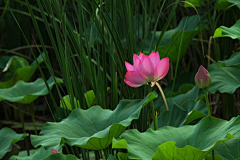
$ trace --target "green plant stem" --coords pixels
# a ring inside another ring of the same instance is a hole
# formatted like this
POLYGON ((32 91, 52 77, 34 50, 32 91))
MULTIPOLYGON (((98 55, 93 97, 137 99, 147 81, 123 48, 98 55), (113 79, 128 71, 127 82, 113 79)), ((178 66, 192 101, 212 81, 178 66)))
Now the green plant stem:
POLYGON ((150 104, 152 108, 152 112, 151 112, 153 120, 154 126, 154 130, 157 130, 157 115, 155 115, 155 113, 154 104, 152 100, 151 103, 152 104, 150 104))
POLYGON ((39 134, 38 133, 37 131, 36 122, 34 116, 33 108, 34 106, 33 105, 28 107, 30 111, 31 117, 34 125, 35 135, 39 134))
POLYGON ((214 150, 212 150, 212 160, 215 160, 215 157, 214 150))
MULTIPOLYGON (((19 114, 19 116, 21 120, 22 128, 25 135, 26 133, 24 122, 23 117, 21 110, 22 112, 20 104, 18 104, 19 114)), ((29 152, 29 147, 27 138, 25 137, 24 141, 25 139, 25 143, 27 151, 28 157, 30 155, 29 152)))
POLYGON ((108 158, 108 154, 106 149, 103 149, 105 159, 107 160, 108 158))
POLYGON ((209 104, 208 95, 208 91, 205 89, 204 88, 205 99, 207 107, 208 112, 208 116, 211 116, 210 105, 209 104))
POLYGON ((156 84, 163 98, 164 103, 165 103, 166 109, 168 112, 169 109, 165 96, 163 91, 161 87, 157 81, 156 84))

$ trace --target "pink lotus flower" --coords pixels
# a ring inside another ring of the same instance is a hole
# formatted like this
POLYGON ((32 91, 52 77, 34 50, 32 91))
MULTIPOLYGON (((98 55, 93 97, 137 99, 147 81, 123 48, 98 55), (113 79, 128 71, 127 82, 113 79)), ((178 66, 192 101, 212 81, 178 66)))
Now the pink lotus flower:
POLYGON ((58 153, 60 153, 54 148, 52 148, 52 150, 51 154, 58 153))
POLYGON ((147 82, 151 82, 152 86, 151 84, 152 88, 156 83, 159 80, 164 78, 167 74, 169 70, 169 58, 163 58, 161 61, 158 52, 152 52, 149 56, 142 53, 141 52, 139 56, 135 54, 133 56, 133 65, 132 65, 125 61, 125 65, 127 70, 124 81, 130 86, 133 87, 138 87, 149 83, 147 82))
POLYGON ((202 89, 207 88, 211 85, 211 78, 209 72, 201 65, 198 70, 198 71, 195 76, 195 83, 196 83, 198 87, 202 89))

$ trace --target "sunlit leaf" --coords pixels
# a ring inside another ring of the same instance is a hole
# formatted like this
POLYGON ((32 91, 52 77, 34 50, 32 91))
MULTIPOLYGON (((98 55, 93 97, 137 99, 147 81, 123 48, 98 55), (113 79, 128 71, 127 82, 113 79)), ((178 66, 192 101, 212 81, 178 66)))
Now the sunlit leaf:
MULTIPOLYGON (((221 26, 215 30, 215 32, 213 38, 224 37, 229 37, 233 39, 239 39, 240 41, 240 20, 238 20, 234 25, 229 28, 224 26, 221 26)), ((240 2, 239 3, 240 5, 240 2)))

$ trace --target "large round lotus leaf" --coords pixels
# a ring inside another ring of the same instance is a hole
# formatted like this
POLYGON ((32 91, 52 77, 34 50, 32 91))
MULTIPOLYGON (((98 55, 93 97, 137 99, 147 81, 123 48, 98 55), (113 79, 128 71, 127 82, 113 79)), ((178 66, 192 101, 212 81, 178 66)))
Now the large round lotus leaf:
POLYGON ((223 143, 222 143, 214 149, 215 155, 221 156, 223 160, 232 160, 240 158, 240 135, 239 133, 236 137, 230 140, 223 143))
MULTIPOLYGON (((203 93, 203 90, 200 89, 196 86, 191 89, 191 90, 184 94, 180 94, 174 97, 170 98, 166 98, 169 108, 170 109, 172 109, 174 105, 174 104, 181 105, 188 100, 197 100, 199 96, 199 95, 203 93)), ((156 109, 160 108, 160 112, 162 112, 167 109, 166 108, 164 103, 162 99, 162 98, 161 94, 159 97, 154 100, 154 104, 155 108, 156 109)))
MULTIPOLYGON (((63 155, 62 153, 58 153, 52 154, 52 150, 45 150, 44 147, 40 147, 40 148, 34 151, 33 152, 33 153, 28 156, 26 155, 27 156, 22 156, 18 155, 20 156, 13 155, 15 156, 11 156, 9 160, 80 160, 73 155, 63 155)), ((58 151, 61 152, 62 150, 62 148, 59 148, 58 151)))
MULTIPOLYGON (((8 62, 4 68, 2 73, 0 74, 1 76, 2 82, 0 82, 0 88, 8 88, 14 86, 14 85, 17 81, 22 80, 26 82, 29 81, 32 76, 36 70, 37 68, 37 64, 35 60, 30 66, 28 63, 25 59, 17 56, 12 56, 14 57, 10 58, 8 62)), ((38 57, 37 60, 39 64, 43 62, 45 54, 44 53, 38 57)))
POLYGON ((214 9, 224 10, 232 8, 231 6, 236 5, 239 9, 240 7, 240 5, 239 0, 218 0, 216 4, 215 5, 214 9))
MULTIPOLYGON (((221 26, 215 30, 215 32, 213 38, 224 37, 229 37, 233 39, 239 39, 240 41, 240 20, 238 20, 233 26, 229 28, 224 26, 221 26)), ((239 1, 238 2, 239 4, 239 1)))
POLYGON ((218 61, 219 63, 223 63, 227 66, 236 66, 240 64, 240 52, 235 52, 237 53, 232 54, 230 58, 223 61, 218 61))
POLYGON ((208 69, 209 73, 211 77, 211 85, 208 89, 208 90, 210 93, 214 93, 217 91, 219 91, 221 93, 227 93, 232 94, 234 93, 236 89, 240 87, 240 70, 239 68, 229 67, 217 67, 217 65, 215 64, 211 64, 208 69))
MULTIPOLYGON (((42 96, 48 94, 48 90, 43 79, 39 78, 34 82, 30 82, 18 81, 13 87, 4 89, 0 89, 0 101, 6 100, 11 102, 15 102, 25 104, 29 104, 31 103, 40 96, 42 96)), ((47 82, 50 89, 52 88, 55 83, 53 77, 52 78, 51 76, 47 82)), ((56 82, 58 83, 62 83, 62 80, 58 78, 56 78, 56 82)))
POLYGON ((181 160, 186 159, 197 160, 201 160, 213 149, 221 143, 230 139, 236 134, 240 131, 240 117, 233 118, 229 121, 218 119, 214 117, 205 117, 197 124, 193 126, 184 126, 177 128, 172 127, 168 126, 160 128, 155 131, 149 128, 145 133, 141 133, 135 129, 127 132, 123 133, 118 141, 114 139, 112 147, 115 148, 122 148, 128 150, 128 157, 131 159, 141 159, 145 160, 156 159, 176 159, 181 160))
POLYGON ((16 132, 9 128, 2 128, 0 131, 0 159, 3 158, 4 155, 8 152, 12 150, 12 144, 13 144, 19 141, 25 139, 23 138, 27 136, 27 134, 17 134, 16 132))
MULTIPOLYGON (((187 101, 181 106, 176 105, 176 104, 168 111, 164 111, 157 117, 158 123, 158 128, 160 128, 164 126, 168 126, 179 127, 190 123, 195 120, 206 116, 207 114, 207 108, 205 104, 203 102, 199 101, 198 101, 191 100, 187 101)), ((152 126, 153 128, 153 125, 152 126)))
MULTIPOLYGON (((179 51, 179 47, 183 40, 184 44, 181 48, 180 55, 181 59, 183 57, 190 45, 193 38, 204 28, 204 24, 203 17, 199 17, 198 15, 193 15, 195 16, 183 17, 182 19, 177 27, 171 30, 166 31, 161 42, 157 48, 160 54, 160 57, 165 57, 165 55, 168 51, 167 57, 169 57, 170 62, 177 62, 177 55, 179 51), (179 33, 180 35, 182 31, 183 34, 183 38, 181 41, 181 34, 179 37, 179 33), (181 30, 183 30, 184 27, 184 31, 181 30)), ((154 51, 162 31, 156 31, 156 33, 150 32, 148 36, 145 40, 142 41, 142 45, 138 45, 140 46, 144 46, 143 51, 145 53, 149 53, 152 39, 153 34, 154 34, 154 38, 152 47, 151 49, 154 51)))
POLYGON ((32 144, 36 147, 41 145, 47 148, 55 148, 61 144, 65 142, 71 146, 76 146, 88 149, 95 150, 100 150, 108 147, 111 143, 113 137, 117 138, 131 123, 133 119, 138 119, 141 109, 146 105, 152 100, 157 97, 157 93, 149 93, 147 97, 142 100, 121 100, 115 110, 113 111, 107 109, 103 109, 99 106, 94 106, 87 110, 78 109, 74 109, 68 118, 64 119, 62 122, 56 123, 47 122, 42 129, 39 136, 31 135, 31 140, 32 144))

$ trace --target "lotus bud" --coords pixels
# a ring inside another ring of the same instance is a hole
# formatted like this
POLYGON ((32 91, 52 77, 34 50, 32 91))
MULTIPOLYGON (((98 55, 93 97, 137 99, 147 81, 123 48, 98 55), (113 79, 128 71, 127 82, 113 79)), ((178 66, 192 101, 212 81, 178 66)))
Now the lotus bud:
POLYGON ((201 65, 198 70, 198 71, 195 76, 195 82, 198 87, 202 89, 204 89, 210 87, 211 83, 211 78, 209 72, 201 65))
POLYGON ((54 148, 52 148, 52 153, 51 151, 52 154, 56 153, 60 153, 54 148))

